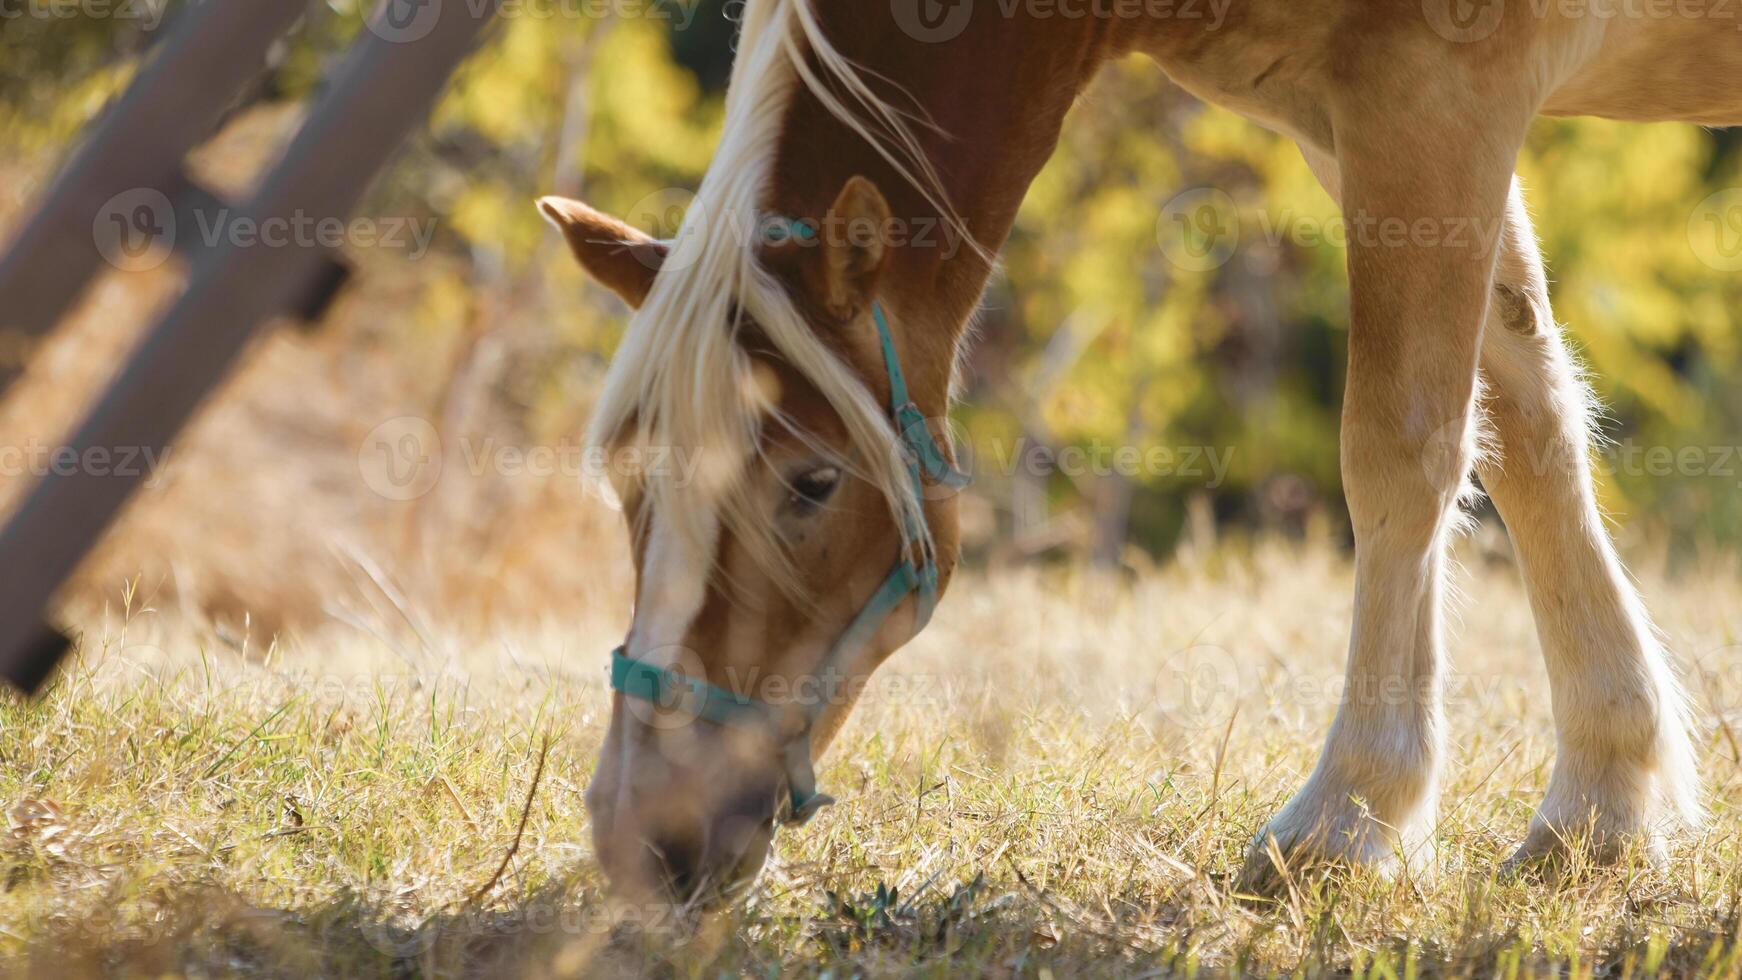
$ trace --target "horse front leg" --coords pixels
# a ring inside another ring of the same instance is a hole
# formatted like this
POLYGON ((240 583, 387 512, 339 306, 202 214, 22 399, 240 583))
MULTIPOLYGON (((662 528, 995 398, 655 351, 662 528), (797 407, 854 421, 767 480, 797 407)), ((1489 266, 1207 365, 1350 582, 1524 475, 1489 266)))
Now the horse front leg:
POLYGON ((1335 166, 1348 231, 1351 320, 1348 376, 1341 430, 1341 468, 1356 544, 1356 592, 1345 691, 1319 761, 1301 789, 1254 839, 1241 883, 1261 891, 1277 881, 1276 855, 1288 869, 1325 862, 1394 866, 1428 861, 1444 747, 1442 621, 1446 547, 1475 457, 1479 351, 1513 164, 1530 112, 1526 107, 1487 104, 1462 83, 1432 84, 1432 66, 1418 66, 1408 84, 1351 87, 1334 110, 1335 166), (1380 91, 1390 92, 1395 104, 1373 105, 1380 91))
POLYGON ((1589 443, 1591 399, 1552 313, 1540 256, 1522 195, 1515 186, 1509 206, 1490 319, 1480 355, 1496 452, 1479 465, 1482 482, 1508 528, 1530 598, 1551 685, 1558 740, 1557 758, 1544 801, 1514 862, 1556 857, 1583 845, 1597 859, 1614 860, 1632 844, 1661 857, 1668 825, 1698 820, 1700 808, 1687 702, 1651 622, 1609 539, 1593 485, 1589 443))

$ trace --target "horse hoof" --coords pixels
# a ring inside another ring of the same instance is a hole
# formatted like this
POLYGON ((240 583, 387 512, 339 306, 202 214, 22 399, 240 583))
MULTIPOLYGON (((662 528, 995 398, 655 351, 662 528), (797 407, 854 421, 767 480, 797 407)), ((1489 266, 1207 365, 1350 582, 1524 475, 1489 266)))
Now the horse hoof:
POLYGON ((1497 876, 1506 880, 1526 878, 1541 880, 1558 878, 1570 873, 1623 866, 1636 859, 1654 867, 1667 863, 1667 851, 1661 838, 1649 835, 1626 835, 1614 833, 1596 833, 1588 829, 1577 831, 1559 831, 1545 823, 1534 821, 1521 845, 1499 867, 1497 876))
POLYGON ((1309 846, 1282 847, 1268 834, 1253 842, 1235 885, 1237 895, 1258 899, 1275 899, 1291 889, 1312 882, 1336 881, 1347 877, 1357 866, 1382 863, 1366 861, 1354 856, 1324 853, 1309 846))

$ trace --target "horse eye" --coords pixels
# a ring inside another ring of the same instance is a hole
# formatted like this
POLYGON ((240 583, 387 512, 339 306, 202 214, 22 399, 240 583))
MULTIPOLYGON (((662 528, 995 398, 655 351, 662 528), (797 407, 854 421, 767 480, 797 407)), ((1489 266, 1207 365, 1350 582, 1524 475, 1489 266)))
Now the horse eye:
POLYGON ((840 470, 833 466, 824 466, 804 473, 793 479, 790 485, 791 492, 788 499, 788 505, 801 508, 811 508, 821 505, 831 496, 839 484, 840 470))

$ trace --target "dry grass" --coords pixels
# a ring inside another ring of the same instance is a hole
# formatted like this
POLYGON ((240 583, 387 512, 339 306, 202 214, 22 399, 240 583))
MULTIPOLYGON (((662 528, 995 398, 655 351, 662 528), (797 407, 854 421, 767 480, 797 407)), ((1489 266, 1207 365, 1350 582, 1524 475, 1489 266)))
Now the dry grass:
MULTIPOLYGON (((1455 738, 1433 880, 1298 881, 1278 902, 1245 901, 1230 886, 1248 839, 1303 777, 1335 708, 1349 619, 1350 569, 1328 547, 1233 550, 1121 581, 1068 570, 981 573, 958 582, 928 632, 886 668, 821 768, 823 786, 844 802, 780 841, 770 869, 731 911, 706 917, 608 904, 591 862, 582 797, 603 727, 605 654, 623 630, 626 565, 617 521, 564 475, 528 476, 465 467, 465 441, 550 448, 580 427, 599 362, 551 337, 551 309, 489 293, 435 256, 415 268, 370 268, 318 336, 273 335, 177 445, 172 462, 64 594, 81 653, 41 702, 0 699, 0 970, 21 975, 774 975, 1310 973, 1737 973, 1742 752, 1725 718, 1742 693, 1742 574, 1728 567, 1647 579, 1647 595, 1708 708, 1704 754, 1714 819, 1662 869, 1572 870, 1557 883, 1495 879, 1495 869, 1522 834, 1553 758, 1547 693, 1524 600, 1504 561, 1472 560, 1450 712, 1455 738), (375 426, 409 414, 437 424, 448 466, 435 490, 410 502, 372 491, 360 460, 375 426)), ((109 276, 38 354, 0 412, 6 447, 51 445, 176 285, 164 276, 109 276)), ((284 120, 252 120, 226 139, 264 141, 284 120)), ((23 489, 16 475, 0 481, 0 503, 23 489)), ((261 156, 220 146, 217 161, 261 156)))
MULTIPOLYGON (((1719 714, 1703 745, 1714 819, 1664 867, 1572 872, 1558 881, 1496 880, 1495 868, 1522 834, 1552 756, 1546 689, 1525 605, 1509 569, 1488 563, 1469 573, 1451 716, 1455 733, 1434 879, 1300 881, 1276 903, 1244 902, 1229 885, 1249 836, 1302 778, 1334 707, 1349 614, 1349 568, 1327 551, 1269 546, 1120 583, 1072 571, 1006 573, 959 582, 929 632, 890 665, 823 764, 823 784, 844 800, 804 830, 781 835, 770 870, 730 913, 701 917, 611 906, 602 896, 580 798, 602 730, 604 652, 622 625, 622 607, 601 600, 545 627, 470 637, 380 620, 373 636, 336 626, 266 650, 224 641, 137 597, 88 620, 80 658, 40 703, 0 703, 0 792, 13 827, 1 851, 0 952, 19 974, 484 975, 1040 974, 1351 972, 1366 975, 1736 973, 1739 878, 1738 750, 1719 714), (499 881, 474 902, 512 847, 545 736, 553 739, 519 848, 499 881)), ((1709 709, 1734 703, 1742 578, 1719 570, 1670 582, 1648 577, 1648 595, 1709 709)))

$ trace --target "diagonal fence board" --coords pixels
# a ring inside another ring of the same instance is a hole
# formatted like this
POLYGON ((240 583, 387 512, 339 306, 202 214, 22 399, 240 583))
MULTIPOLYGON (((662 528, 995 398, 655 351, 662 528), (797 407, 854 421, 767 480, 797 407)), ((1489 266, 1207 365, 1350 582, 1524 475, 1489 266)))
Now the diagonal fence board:
MULTIPOLYGON (((499 0, 443 4, 438 0, 385 0, 309 119, 243 212, 252 221, 303 214, 315 219, 347 216, 410 129, 422 120, 448 78, 494 16, 499 0)), ((294 308, 330 267, 325 249, 310 241, 278 247, 224 247, 198 255, 185 293, 151 328, 144 341, 77 430, 66 448, 80 459, 92 447, 164 450, 211 389, 225 376, 261 321, 294 308)), ((143 475, 95 474, 77 469, 40 478, 0 536, 0 677, 27 691, 35 691, 52 671, 66 645, 40 618, 51 597, 105 530, 143 475)), ((256 0, 227 0, 251 6, 256 0)))
POLYGON ((21 228, 0 263, 0 333, 17 332, 31 338, 48 332, 78 297, 103 260, 92 230, 105 206, 119 195, 143 188, 174 196, 186 152, 208 138, 243 85, 262 71, 271 45, 306 11, 306 0, 210 0, 187 9, 121 98, 102 117, 44 195, 44 203, 21 228))

